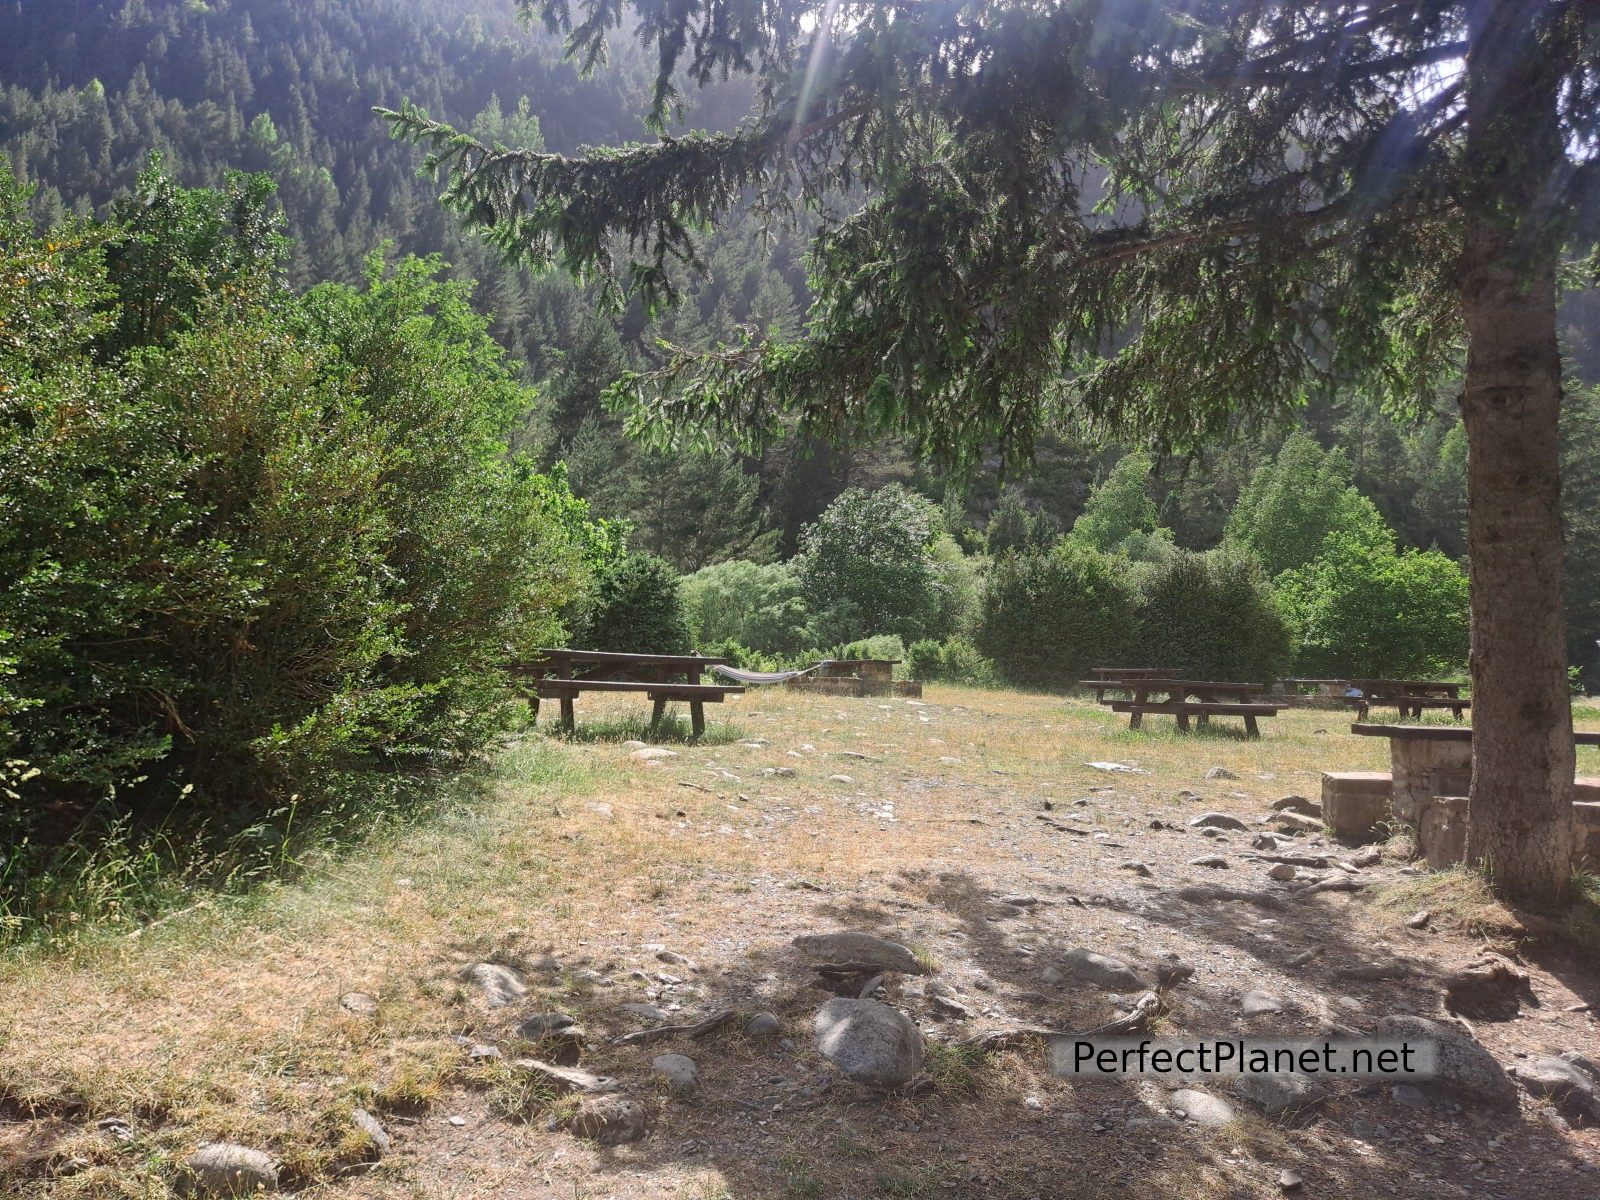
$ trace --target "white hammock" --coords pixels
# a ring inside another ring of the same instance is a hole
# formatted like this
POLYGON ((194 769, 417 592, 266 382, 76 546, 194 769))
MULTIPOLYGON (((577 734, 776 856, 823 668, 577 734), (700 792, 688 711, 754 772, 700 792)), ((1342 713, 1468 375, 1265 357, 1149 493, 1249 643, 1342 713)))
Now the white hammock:
POLYGON ((822 660, 809 668, 777 672, 757 672, 719 665, 706 668, 711 672, 738 682, 756 685, 782 683, 808 674, 835 660, 822 660))

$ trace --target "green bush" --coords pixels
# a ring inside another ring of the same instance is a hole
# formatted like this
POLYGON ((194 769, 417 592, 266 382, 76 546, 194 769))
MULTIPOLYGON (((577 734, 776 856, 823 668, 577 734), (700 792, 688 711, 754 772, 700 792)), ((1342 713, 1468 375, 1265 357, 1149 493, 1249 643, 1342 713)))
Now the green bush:
POLYGON ((1299 638, 1296 665, 1298 673, 1326 677, 1432 677, 1459 672, 1466 664, 1469 647, 1468 579, 1460 565, 1437 551, 1396 550, 1392 533, 1376 540, 1337 532, 1327 539, 1319 556, 1305 567, 1283 573, 1275 582, 1280 601, 1299 638))
POLYGON ((685 616, 695 643, 702 646, 730 640, 763 653, 791 654, 808 644, 808 615, 795 569, 787 564, 759 564, 743 560, 731 560, 709 566, 683 578, 680 588, 685 616))
POLYGON ((649 654, 685 654, 694 648, 679 589, 680 577, 668 562, 650 555, 630 552, 599 568, 592 596, 573 622, 569 644, 574 648, 649 654))
POLYGON ((906 648, 904 675, 908 678, 926 682, 944 682, 975 686, 992 686, 997 678, 995 664, 983 656, 971 642, 954 636, 943 642, 927 639, 917 641, 906 648))
POLYGON ((994 563, 983 601, 975 648, 993 661, 1001 679, 1029 686, 1068 686, 1097 665, 1131 665, 1125 660, 1135 645, 1136 600, 1127 562, 1064 538, 1048 554, 1007 554, 994 563))
POLYGON ((810 607, 818 642, 840 642, 883 631, 909 639, 945 633, 939 623, 949 618, 950 608, 941 591, 947 586, 931 552, 941 529, 938 510, 926 499, 895 484, 871 492, 847 489, 801 536, 801 551, 795 561, 803 596, 810 607))
POLYGON ((1177 550, 1137 571, 1138 608, 1136 660, 1150 665, 1171 668, 1187 679, 1258 681, 1276 678, 1289 665, 1290 637, 1266 574, 1255 555, 1224 547, 1204 554, 1177 550))
MULTIPOLYGON (((77 226, 35 239, 16 190, 0 176, 0 565, 0 761, 27 763, 18 782, 0 792, 0 838, 41 854, 93 818, 132 837, 157 816, 182 829, 240 830, 294 795, 303 814, 340 797, 378 795, 377 773, 463 760, 513 717, 501 664, 560 633, 558 607, 580 589, 584 570, 575 536, 542 503, 546 481, 504 451, 508 421, 529 402, 460 286, 436 281, 437 263, 404 262, 386 279, 375 263, 365 288, 325 287, 297 299, 241 252, 215 273, 191 255, 216 246, 219 212, 240 239, 260 237, 263 188, 191 194, 148 213, 138 232, 141 260, 172 264, 193 290, 153 328, 121 318, 95 243, 125 235, 77 226)), ((2 872, 14 883, 31 868, 13 855, 2 872)))
POLYGON ((904 660, 906 653, 906 647, 900 636, 885 634, 865 638, 833 648, 825 657, 842 660, 904 660))

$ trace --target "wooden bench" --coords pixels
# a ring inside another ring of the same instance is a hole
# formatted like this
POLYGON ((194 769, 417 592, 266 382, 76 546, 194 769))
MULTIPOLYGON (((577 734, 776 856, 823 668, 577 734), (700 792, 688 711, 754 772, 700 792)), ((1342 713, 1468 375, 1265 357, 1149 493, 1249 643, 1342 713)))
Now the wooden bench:
POLYGON ((1189 717, 1196 716, 1198 725, 1205 726, 1211 716, 1238 716, 1243 718, 1246 734, 1253 738, 1260 737, 1257 718, 1276 716, 1279 710, 1275 705, 1258 703, 1186 701, 1176 702, 1140 703, 1129 701, 1118 701, 1110 704, 1111 711, 1130 714, 1129 729, 1141 728, 1143 715, 1174 715, 1178 731, 1184 733, 1190 732, 1189 717))
POLYGON ((582 692, 604 692, 643 693, 654 702, 650 730, 658 730, 668 702, 687 701, 690 708, 692 732, 695 737, 703 736, 705 725, 703 704, 720 703, 729 695, 743 694, 742 686, 576 679, 542 678, 531 681, 535 694, 532 700, 535 720, 538 715, 538 700, 546 698, 558 699, 561 707, 561 726, 570 733, 575 725, 574 698, 582 692))

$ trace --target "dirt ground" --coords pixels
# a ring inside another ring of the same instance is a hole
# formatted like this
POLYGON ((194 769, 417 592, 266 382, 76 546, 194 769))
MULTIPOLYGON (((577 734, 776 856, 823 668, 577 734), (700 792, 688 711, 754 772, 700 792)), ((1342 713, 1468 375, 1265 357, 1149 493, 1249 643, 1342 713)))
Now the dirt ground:
MULTIPOLYGON (((1087 700, 930 687, 924 701, 859 700, 754 690, 719 713, 704 743, 657 742, 674 755, 642 762, 628 744, 628 700, 583 705, 572 741, 532 735, 508 752, 491 784, 426 824, 397 833, 244 905, 210 904, 144 935, 0 967, 0 1189, 34 1197, 166 1196, 197 1144, 223 1139, 261 1148, 281 1162, 283 1189, 310 1197, 586 1200, 979 1197, 1600 1197, 1600 1130, 1526 1093, 1512 1112, 1350 1080, 1295 1115, 1268 1119, 1219 1080, 1076 1080, 1051 1076, 1044 1044, 1027 1038, 988 1053, 972 1046, 988 1030, 1090 1030, 1125 1012, 1135 999, 1060 979, 1052 969, 1075 946, 1119 958, 1148 979, 1175 955, 1194 975, 1164 992, 1154 1037, 1309 1037, 1370 1030, 1386 1014, 1448 1020, 1445 981, 1492 951, 1527 978, 1527 990, 1477 1005, 1450 1004, 1503 1067, 1568 1050, 1600 1057, 1600 962, 1593 942, 1531 934, 1464 873, 1424 874, 1391 841, 1377 864, 1342 869, 1358 852, 1308 831, 1277 851, 1331 862, 1276 882, 1251 843, 1281 796, 1318 797, 1320 770, 1385 768, 1387 743, 1350 734, 1347 714, 1299 709, 1267 721, 1258 742, 1221 727, 1181 737, 1157 717, 1138 733, 1087 700), (840 929, 873 933, 911 947, 930 973, 887 976, 877 996, 910 1015, 929 1043, 925 1078, 887 1096, 841 1078, 813 1046, 811 1017, 833 993, 791 939, 840 929), (574 1102, 533 1085, 513 1061, 533 1051, 513 1030, 537 1012, 570 1013, 585 1033, 580 1063, 644 1104, 650 1131, 636 1143, 604 1148, 562 1128, 574 1102), (656 1023, 624 1005, 657 1005, 674 1026, 732 1009, 736 1017, 704 1037, 617 1044, 656 1023), (1238 1117, 1214 1129, 1174 1116, 1171 1085, 1226 1097, 1238 1117), (507 966, 526 981, 527 994, 498 1008, 461 971, 480 961, 507 966), (669 1051, 694 1059, 702 1085, 674 1092, 651 1066, 669 1051), (355 1108, 373 1114, 393 1142, 381 1158, 350 1122, 355 1108), (1249 828, 1207 836, 1188 822, 1208 811, 1236 816, 1249 828), (1244 992, 1270 992, 1283 1011, 1242 1017, 1244 992), (1306 878, 1354 879, 1360 890, 1297 893, 1306 878), (758 1011, 779 1019, 774 1036, 743 1032, 758 1011), (377 1000, 370 1016, 340 1006, 348 992, 377 1000)), ((1579 772, 1600 775, 1600 755, 1585 749, 1579 772)))

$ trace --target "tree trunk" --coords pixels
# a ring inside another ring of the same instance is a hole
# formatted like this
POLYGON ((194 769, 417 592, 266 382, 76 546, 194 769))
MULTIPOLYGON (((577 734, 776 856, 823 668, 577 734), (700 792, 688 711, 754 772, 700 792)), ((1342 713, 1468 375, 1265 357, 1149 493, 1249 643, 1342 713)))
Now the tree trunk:
POLYGON ((1468 56, 1466 172, 1460 291, 1470 348, 1461 405, 1468 441, 1468 536, 1471 572, 1473 745, 1467 860, 1486 869, 1500 895, 1537 904, 1556 903, 1568 885, 1572 833, 1570 795, 1575 768, 1564 627, 1558 443, 1561 385, 1557 340, 1555 271, 1559 253, 1548 196, 1565 158, 1555 115, 1560 76, 1540 38, 1540 23, 1527 3, 1478 3, 1468 56))

